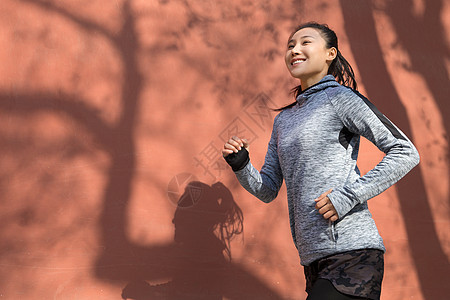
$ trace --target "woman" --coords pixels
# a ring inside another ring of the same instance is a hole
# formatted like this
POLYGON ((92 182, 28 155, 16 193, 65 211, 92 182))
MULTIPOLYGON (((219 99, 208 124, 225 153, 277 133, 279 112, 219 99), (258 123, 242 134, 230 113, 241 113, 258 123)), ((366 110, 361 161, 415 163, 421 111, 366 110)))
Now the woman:
POLYGON ((247 140, 232 136, 225 144, 222 153, 232 168, 242 186, 262 201, 269 202, 275 199, 284 179, 286 184, 292 235, 305 271, 307 299, 379 299, 384 268, 383 263, 384 245, 367 206, 367 200, 379 194, 395 183, 420 162, 417 150, 407 137, 356 90, 357 86, 352 68, 339 51, 336 34, 326 25, 311 22, 299 26, 289 37, 285 58, 286 65, 291 75, 301 81, 294 90, 297 101, 280 109, 275 119, 264 164, 260 172, 250 163, 247 140), (360 136, 364 136, 386 154, 382 161, 362 177, 356 165, 360 136))

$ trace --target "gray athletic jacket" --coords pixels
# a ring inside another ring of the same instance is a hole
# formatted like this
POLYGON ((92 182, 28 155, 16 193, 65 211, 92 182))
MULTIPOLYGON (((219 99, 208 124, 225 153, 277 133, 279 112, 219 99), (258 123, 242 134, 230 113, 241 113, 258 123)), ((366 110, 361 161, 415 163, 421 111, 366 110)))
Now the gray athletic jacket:
POLYGON ((331 254, 352 250, 368 248, 385 250, 383 243, 367 205, 366 201, 387 189, 401 178, 419 163, 419 155, 416 149, 406 136, 383 115, 365 98, 357 92, 336 82, 332 75, 327 75, 320 82, 304 91, 297 99, 298 104, 279 113, 275 118, 272 133, 263 167, 260 172, 249 162, 235 173, 242 186, 259 199, 267 203, 275 199, 284 179, 286 184, 291 228, 293 238, 299 253, 301 264, 308 265, 318 259, 331 254), (362 177, 356 164, 361 135, 367 138, 386 154, 380 163, 362 177), (339 219, 335 222, 326 221, 315 208, 315 198, 331 188, 334 190, 328 195, 338 213, 339 219))

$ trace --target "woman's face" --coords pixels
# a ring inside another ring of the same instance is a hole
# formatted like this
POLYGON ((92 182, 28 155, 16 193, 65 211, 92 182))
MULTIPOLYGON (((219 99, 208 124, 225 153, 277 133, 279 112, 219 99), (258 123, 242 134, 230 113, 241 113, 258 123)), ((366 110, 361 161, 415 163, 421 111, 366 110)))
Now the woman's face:
POLYGON ((313 28, 303 28, 293 34, 287 45, 285 60, 288 69, 292 76, 301 80, 302 86, 307 85, 309 86, 321 80, 328 72, 329 65, 336 56, 336 48, 331 48, 327 49, 326 42, 321 35, 319 31, 313 28))

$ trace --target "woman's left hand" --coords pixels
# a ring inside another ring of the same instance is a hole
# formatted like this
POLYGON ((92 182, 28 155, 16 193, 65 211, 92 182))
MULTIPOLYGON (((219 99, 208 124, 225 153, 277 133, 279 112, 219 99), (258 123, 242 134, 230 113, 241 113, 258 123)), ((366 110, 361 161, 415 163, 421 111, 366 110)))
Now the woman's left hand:
POLYGON ((319 196, 319 197, 315 199, 316 204, 315 207, 322 216, 326 219, 334 222, 334 221, 338 220, 338 215, 336 210, 327 195, 332 192, 332 188, 324 193, 319 196))

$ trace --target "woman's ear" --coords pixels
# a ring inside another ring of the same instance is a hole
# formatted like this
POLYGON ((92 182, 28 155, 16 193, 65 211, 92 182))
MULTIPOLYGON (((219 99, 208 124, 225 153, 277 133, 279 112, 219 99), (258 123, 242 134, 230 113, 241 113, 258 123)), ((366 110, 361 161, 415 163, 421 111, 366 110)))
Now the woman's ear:
POLYGON ((327 52, 328 60, 330 61, 334 60, 337 56, 337 52, 338 52, 336 48, 334 47, 330 47, 332 48, 329 48, 327 52))

